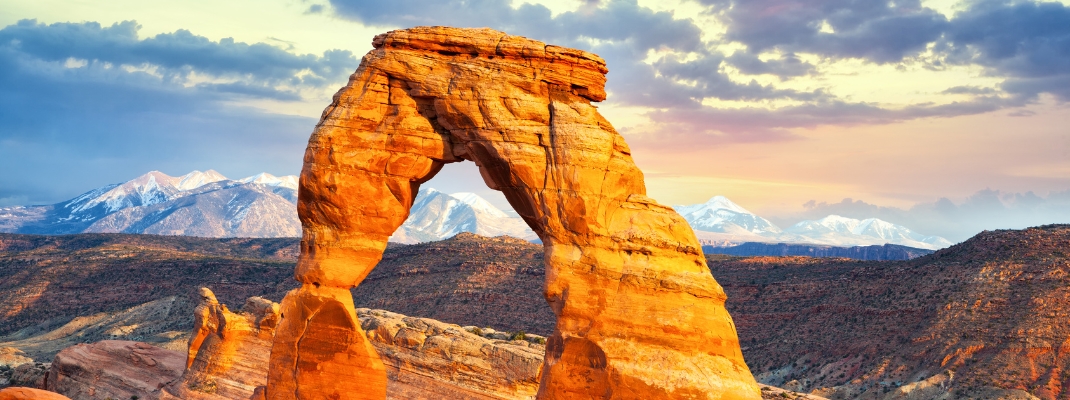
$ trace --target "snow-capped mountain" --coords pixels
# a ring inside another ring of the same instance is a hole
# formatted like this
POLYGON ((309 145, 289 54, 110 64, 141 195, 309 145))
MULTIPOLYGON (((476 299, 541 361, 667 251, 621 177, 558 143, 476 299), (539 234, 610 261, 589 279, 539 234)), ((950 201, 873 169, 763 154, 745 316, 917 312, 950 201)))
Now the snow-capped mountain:
POLYGON ((839 243, 845 245, 868 245, 876 242, 898 244, 917 248, 934 249, 946 247, 954 244, 944 238, 936 236, 927 236, 914 232, 908 228, 875 218, 861 220, 843 217, 836 215, 830 215, 815 221, 802 221, 785 230, 785 232, 827 242, 839 243))
MULTIPOLYGON (((175 178, 155 170, 126 182, 94 189, 70 200, 52 205, 0 208, 0 232, 47 234, 66 234, 86 232, 113 232, 220 237, 295 237, 301 234, 301 226, 296 211, 298 179, 295 175, 279 177, 264 173, 232 181, 216 171, 209 170, 204 172, 196 171, 175 178)), ((944 238, 924 235, 899 225, 873 218, 861 220, 832 215, 815 221, 802 221, 784 230, 722 196, 715 196, 705 203, 674 207, 695 230, 697 238, 706 245, 724 246, 750 242, 854 246, 893 244, 925 249, 939 249, 953 244, 944 238)), ((506 235, 533 241, 536 236, 520 217, 497 208, 474 193, 445 193, 426 187, 418 193, 408 219, 389 239, 394 242, 413 243, 446 239, 462 232, 470 232, 486 236, 506 235)))
POLYGON ((925 249, 937 249, 953 245, 949 240, 936 236, 925 236, 902 226, 874 218, 860 220, 831 215, 816 221, 802 221, 787 229, 782 230, 767 220, 750 212, 722 196, 717 196, 702 204, 674 207, 694 229, 697 236, 703 243, 722 246, 753 242, 829 245, 834 246, 860 246, 894 244, 925 249))
POLYGON ((300 235, 300 225, 296 212, 296 176, 277 177, 264 173, 237 180, 230 180, 216 171, 210 170, 205 172, 196 171, 175 178, 158 171, 153 171, 123 183, 110 185, 92 190, 65 202, 44 206, 12 207, 0 209, 0 231, 45 234, 66 234, 86 232, 110 232, 188 235, 215 237, 291 237, 300 235))
POLYGON ((298 184, 298 177, 294 175, 290 175, 281 177, 277 177, 265 172, 259 174, 238 180, 238 182, 247 183, 253 183, 260 184, 272 187, 279 187, 288 188, 293 190, 297 190, 298 184))
MULTIPOLYGON (((86 192, 68 201, 46 206, 27 206, 0 208, 0 232, 44 234, 69 234, 87 232, 112 232, 213 237, 295 237, 301 235, 301 226, 296 211, 298 177, 292 175, 279 177, 263 173, 240 179, 232 180, 213 170, 195 171, 176 178, 155 170, 123 183, 109 185, 86 192)), ((510 216, 474 193, 447 194, 427 187, 418 194, 408 219, 390 239, 396 242, 411 243, 446 239, 463 231, 487 236, 507 235, 530 240, 537 238, 520 217, 510 216)))
POLYGON ((391 237, 391 241, 402 243, 413 243, 446 239, 462 232, 471 232, 486 236, 495 236, 506 235, 529 240, 534 240, 536 236, 520 217, 511 217, 482 198, 472 193, 461 193, 447 194, 431 188, 425 188, 420 191, 415 199, 408 219, 391 237))
POLYGON ((750 212, 738 205, 723 196, 715 196, 705 203, 687 206, 680 206, 674 207, 695 230, 720 233, 738 233, 744 231, 759 235, 778 234, 781 230, 769 221, 750 212))

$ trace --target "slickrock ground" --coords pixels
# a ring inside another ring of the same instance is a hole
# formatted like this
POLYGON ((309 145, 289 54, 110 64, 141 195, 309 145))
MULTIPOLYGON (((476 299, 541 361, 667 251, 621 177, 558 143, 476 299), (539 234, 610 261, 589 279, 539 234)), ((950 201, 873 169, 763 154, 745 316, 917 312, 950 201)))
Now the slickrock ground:
POLYGON ((295 273, 302 287, 287 294, 272 351, 267 396, 276 399, 335 397, 344 399, 381 398, 386 385, 386 370, 355 322, 349 289, 358 286, 381 259, 389 237, 406 219, 420 184, 432 178, 447 163, 474 160, 487 186, 502 191, 518 213, 542 239, 547 252, 544 294, 558 320, 548 342, 539 394, 541 399, 629 398, 758 399, 761 394, 743 359, 733 321, 724 307, 725 293, 710 274, 694 232, 679 214, 647 197, 643 174, 634 164, 627 144, 590 102, 605 100, 606 63, 596 55, 486 29, 420 27, 378 34, 349 83, 334 96, 309 140, 300 181, 298 211, 303 226, 302 251, 295 273))
POLYGON ((0 389, 0 400, 71 400, 66 397, 58 394, 42 390, 22 387, 12 387, 8 388, 0 389))
POLYGON ((476 333, 484 333, 472 327, 465 328, 431 319, 412 317, 386 311, 360 308, 356 310, 362 325, 385 364, 388 378, 387 397, 394 399, 448 399, 471 400, 512 399, 534 399, 538 389, 546 338, 531 335, 525 339, 508 340, 504 335, 488 334, 484 337, 476 333))
MULTIPOLYGON (((259 298, 250 298, 239 313, 230 312, 206 291, 197 309, 195 326, 186 351, 166 350, 143 343, 124 341, 104 341, 70 347, 57 354, 45 384, 46 388, 76 400, 111 398, 224 400, 250 398, 256 388, 266 384, 271 334, 278 317, 278 304, 259 298), (194 358, 187 364, 187 354, 194 358)), ((467 328, 430 319, 410 317, 382 310, 358 309, 359 318, 372 344, 383 357, 388 377, 387 399, 441 399, 480 400, 532 399, 537 392, 546 338, 535 335, 513 340, 490 329, 467 328)))
POLYGON ((139 399, 153 399, 159 397, 159 389, 178 379, 182 372, 185 358, 182 353, 153 346, 145 343, 126 341, 112 341, 108 340, 89 344, 80 344, 61 351, 54 360, 45 383, 45 389, 62 394, 74 400, 89 399, 131 399, 135 396, 139 399))

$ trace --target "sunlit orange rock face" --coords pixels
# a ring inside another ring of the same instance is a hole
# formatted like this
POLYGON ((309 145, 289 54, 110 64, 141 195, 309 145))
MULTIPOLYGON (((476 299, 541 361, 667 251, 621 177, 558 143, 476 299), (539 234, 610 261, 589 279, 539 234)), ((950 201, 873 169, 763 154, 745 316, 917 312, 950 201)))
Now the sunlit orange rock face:
POLYGON ((7 387, 9 388, 0 389, 0 400, 70 400, 68 397, 55 393, 43 390, 20 387, 7 387))
POLYGON ((165 388, 163 399, 177 398, 205 400, 248 399, 257 387, 264 385, 270 350, 279 316, 279 305, 259 297, 250 297, 238 313, 231 312, 225 305, 219 303, 212 292, 206 288, 200 288, 201 301, 195 311, 194 328, 190 338, 185 370, 181 379, 165 388))
POLYGON ((295 273, 302 286, 287 295, 281 306, 282 316, 273 345, 266 397, 270 399, 385 399, 386 375, 382 362, 362 332, 348 289, 357 286, 380 260, 389 236, 405 221, 420 184, 434 176, 445 163, 475 161, 487 186, 503 192, 512 206, 542 239, 546 250, 545 296, 557 316, 555 333, 549 338, 538 395, 542 399, 758 399, 759 389, 744 362, 732 320, 724 308, 725 294, 711 275, 690 226, 671 209, 646 197, 642 172, 634 165, 624 140, 590 102, 605 100, 605 62, 596 55, 485 29, 423 27, 380 34, 347 85, 336 94, 310 138, 302 170, 298 209, 303 225, 302 253, 295 273))

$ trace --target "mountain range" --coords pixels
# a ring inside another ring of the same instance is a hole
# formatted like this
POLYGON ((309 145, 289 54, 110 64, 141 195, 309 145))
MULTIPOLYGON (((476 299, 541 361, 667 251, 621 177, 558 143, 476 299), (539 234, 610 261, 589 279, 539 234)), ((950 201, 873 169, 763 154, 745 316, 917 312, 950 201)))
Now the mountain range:
POLYGON ((0 208, 0 232, 44 234, 67 234, 97 232, 107 232, 214 237, 292 237, 300 235, 300 224, 295 211, 297 180, 295 176, 277 177, 263 173, 234 181, 213 170, 204 172, 196 171, 175 178, 158 171, 153 171, 123 183, 108 185, 85 193, 67 201, 51 205, 0 208))
MULTIPOLYGON (((0 208, 0 232, 39 234, 66 234, 100 232, 130 233, 213 237, 297 237, 302 232, 296 209, 298 177, 292 175, 279 177, 264 173, 236 180, 229 179, 215 171, 195 171, 175 178, 155 170, 126 182, 94 189, 65 202, 49 205, 0 208)), ((733 246, 748 242, 802 244, 851 247, 891 244, 931 250, 947 247, 953 244, 942 237, 926 236, 899 225, 873 218, 860 220, 831 215, 818 220, 802 221, 784 230, 720 195, 700 204, 674 207, 693 228, 703 245, 718 247, 733 246)), ((446 193, 426 187, 417 194, 409 219, 391 236, 390 241, 409 244, 446 239, 464 231, 487 236, 507 235, 527 240, 537 240, 536 236, 520 217, 508 214, 474 193, 446 193)))
POLYGON ((683 205, 674 207, 692 227, 702 244, 718 247, 733 246, 748 242, 769 243, 812 244, 844 247, 892 244, 917 248, 934 250, 950 246, 951 242, 941 237, 924 235, 913 231, 906 227, 874 218, 861 220, 832 215, 816 220, 802 221, 786 229, 781 229, 769 221, 750 212, 722 196, 715 196, 705 203, 693 205, 683 205))

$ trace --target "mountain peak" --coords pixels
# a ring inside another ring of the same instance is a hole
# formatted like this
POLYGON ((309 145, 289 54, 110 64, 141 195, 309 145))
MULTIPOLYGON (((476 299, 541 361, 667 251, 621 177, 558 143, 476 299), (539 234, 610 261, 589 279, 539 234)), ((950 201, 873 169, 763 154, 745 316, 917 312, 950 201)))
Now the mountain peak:
POLYGON ((735 203, 730 200, 726 197, 721 195, 718 195, 713 197, 705 203, 706 206, 729 210, 739 213, 752 214, 752 213, 735 203))
POLYGON ((508 215, 481 197, 474 193, 466 192, 451 193, 450 196, 468 205, 473 208, 487 213, 495 217, 502 218, 507 218, 508 215))
POLYGON ((210 183, 226 180, 228 179, 226 177, 214 170, 210 169, 204 172, 196 170, 177 178, 179 181, 174 185, 177 189, 185 191, 194 189, 210 183))
POLYGON ((298 185, 298 178, 294 175, 290 175, 278 177, 266 172, 261 172, 261 173, 237 180, 238 182, 245 183, 253 183, 276 187, 284 187, 296 190, 298 185))

